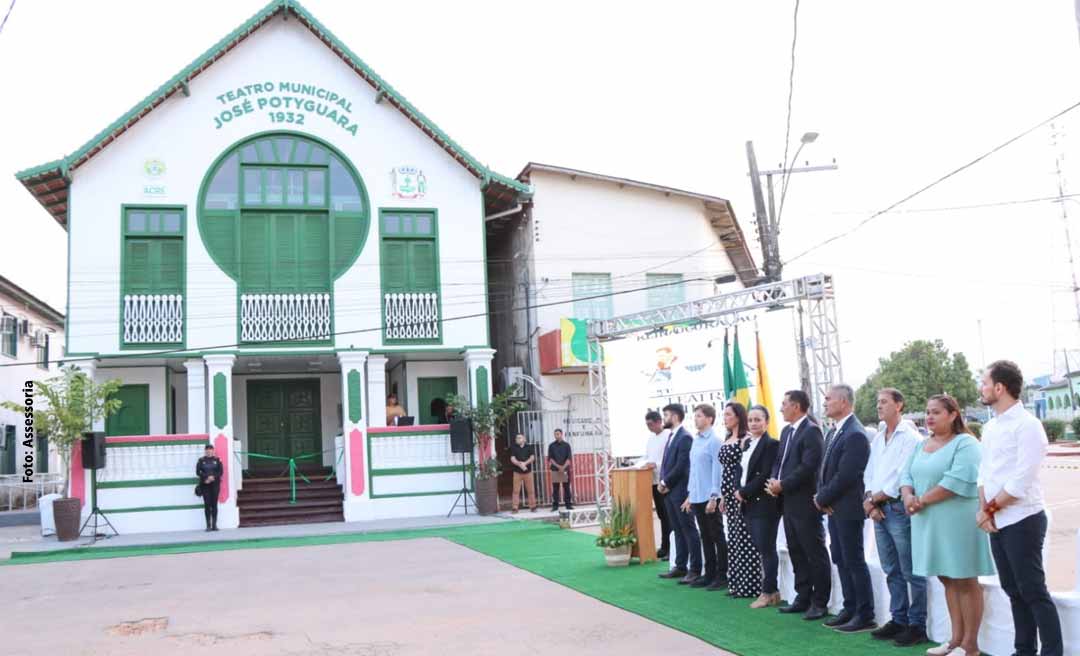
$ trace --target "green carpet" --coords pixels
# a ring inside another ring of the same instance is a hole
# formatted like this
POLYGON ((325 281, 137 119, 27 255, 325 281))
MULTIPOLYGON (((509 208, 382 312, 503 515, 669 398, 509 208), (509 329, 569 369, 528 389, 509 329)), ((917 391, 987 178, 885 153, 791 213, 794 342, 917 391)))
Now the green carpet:
POLYGON ((593 545, 593 536, 534 522, 509 522, 493 524, 418 530, 189 543, 144 547, 101 547, 27 553, 13 553, 10 561, 0 561, 2 565, 34 564, 76 560, 174 554, 242 549, 277 548, 441 537, 617 607, 685 633, 742 656, 785 656, 792 654, 815 656, 851 656, 869 654, 908 655, 923 654, 928 645, 903 649, 873 640, 868 634, 843 635, 822 627, 819 622, 805 622, 798 616, 781 616, 774 609, 750 610, 748 600, 733 600, 721 593, 692 589, 655 577, 666 568, 663 564, 633 565, 627 568, 606 568, 601 551, 593 545))

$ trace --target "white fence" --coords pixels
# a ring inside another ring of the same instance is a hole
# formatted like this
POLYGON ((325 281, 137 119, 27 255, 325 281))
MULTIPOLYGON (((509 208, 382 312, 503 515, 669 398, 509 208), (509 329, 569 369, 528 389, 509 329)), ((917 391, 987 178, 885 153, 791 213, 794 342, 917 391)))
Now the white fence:
POLYGON ((440 335, 438 293, 392 293, 384 295, 385 307, 385 316, 386 338, 391 340, 406 339, 438 339, 440 335))
POLYGON ((184 316, 183 295, 124 295, 123 324, 124 344, 147 344, 178 343, 183 340, 184 316))
POLYGON ((26 509, 37 507, 37 500, 44 495, 54 493, 63 493, 63 475, 59 473, 34 474, 31 482, 24 482, 22 474, 0 476, 0 510, 6 509, 7 511, 26 509))
POLYGON ((328 340, 331 335, 331 296, 327 293, 307 294, 241 294, 241 342, 266 342, 292 340, 328 340))

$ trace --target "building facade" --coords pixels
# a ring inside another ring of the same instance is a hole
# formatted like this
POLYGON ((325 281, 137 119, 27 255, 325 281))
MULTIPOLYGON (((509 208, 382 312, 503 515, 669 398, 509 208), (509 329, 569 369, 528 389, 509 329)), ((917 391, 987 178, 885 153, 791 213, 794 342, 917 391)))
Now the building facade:
POLYGON ((462 460, 450 451, 444 406, 448 395, 459 393, 479 404, 489 399, 493 382, 485 259, 485 216, 505 211, 529 195, 529 185, 487 169, 423 115, 295 1, 275 0, 71 155, 16 174, 69 236, 67 357, 98 380, 120 379, 123 410, 96 428, 109 434, 108 467, 93 476, 76 463, 75 493, 88 500, 95 485, 99 504, 120 531, 198 528, 203 516, 192 490, 194 464, 205 441, 215 444, 227 470, 220 498, 222 527, 242 523, 244 480, 288 470, 329 471, 342 486, 341 514, 346 521, 446 513, 462 485, 462 460), (395 392, 414 425, 386 427, 386 394, 395 392))
MULTIPOLYGON (((0 276, 0 363, 7 366, 0 367, 0 386, 4 391, 4 400, 25 403, 25 394, 17 396, 18 391, 32 386, 32 381, 45 379, 57 373, 56 360, 63 356, 64 332, 64 315, 10 280, 0 276)), ((22 481, 24 476, 59 471, 59 456, 50 449, 45 436, 34 434, 27 445, 24 414, 0 408, 0 475, 11 475, 22 481)))

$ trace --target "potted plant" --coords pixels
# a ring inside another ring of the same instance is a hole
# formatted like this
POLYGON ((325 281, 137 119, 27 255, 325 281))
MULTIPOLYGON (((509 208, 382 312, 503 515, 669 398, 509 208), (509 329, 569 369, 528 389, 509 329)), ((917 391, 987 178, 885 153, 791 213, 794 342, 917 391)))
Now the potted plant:
MULTIPOLYGON (((63 367, 59 375, 45 380, 34 381, 35 401, 33 408, 33 428, 39 434, 46 435, 49 442, 54 445, 61 459, 64 474, 63 497, 52 502, 58 540, 63 541, 74 540, 78 538, 81 503, 79 499, 71 496, 70 483, 72 449, 79 448, 84 432, 91 430, 93 424, 117 412, 121 406, 121 400, 110 398, 122 384, 118 378, 97 385, 75 366, 63 367)), ((27 412, 27 405, 6 401, 0 405, 9 410, 22 413, 27 412)))
POLYGON ((615 501, 608 516, 601 519, 601 531, 595 541, 596 545, 604 549, 605 558, 608 566, 627 566, 630 561, 632 549, 637 540, 634 530, 634 519, 632 507, 627 503, 615 501))
POLYGON ((516 385, 494 396, 489 402, 473 406, 461 395, 450 395, 447 399, 447 404, 453 407, 456 417, 470 420, 476 440, 479 464, 476 469, 475 479, 476 483, 475 494, 478 511, 482 514, 492 514, 498 511, 498 502, 497 479, 502 467, 494 454, 493 439, 506 425, 514 414, 527 408, 523 402, 510 398, 516 395, 516 385))

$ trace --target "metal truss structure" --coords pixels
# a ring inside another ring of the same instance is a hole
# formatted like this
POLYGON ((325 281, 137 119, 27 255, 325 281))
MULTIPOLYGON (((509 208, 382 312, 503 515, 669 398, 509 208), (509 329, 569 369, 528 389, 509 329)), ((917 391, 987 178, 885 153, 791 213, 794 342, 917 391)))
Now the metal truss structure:
POLYGON ((796 340, 802 365, 802 386, 811 397, 815 412, 819 417, 821 401, 831 385, 842 381, 842 373, 832 276, 825 274, 817 274, 796 279, 765 284, 729 293, 589 323, 590 355, 588 369, 589 392, 593 403, 596 424, 602 439, 597 453, 595 474, 596 508, 576 509, 571 513, 571 526, 582 526, 597 523, 611 506, 610 473, 614 463, 611 451, 606 375, 600 354, 602 342, 636 333, 657 330, 678 323, 715 320, 737 320, 742 316, 763 311, 793 308, 797 310, 796 340))

